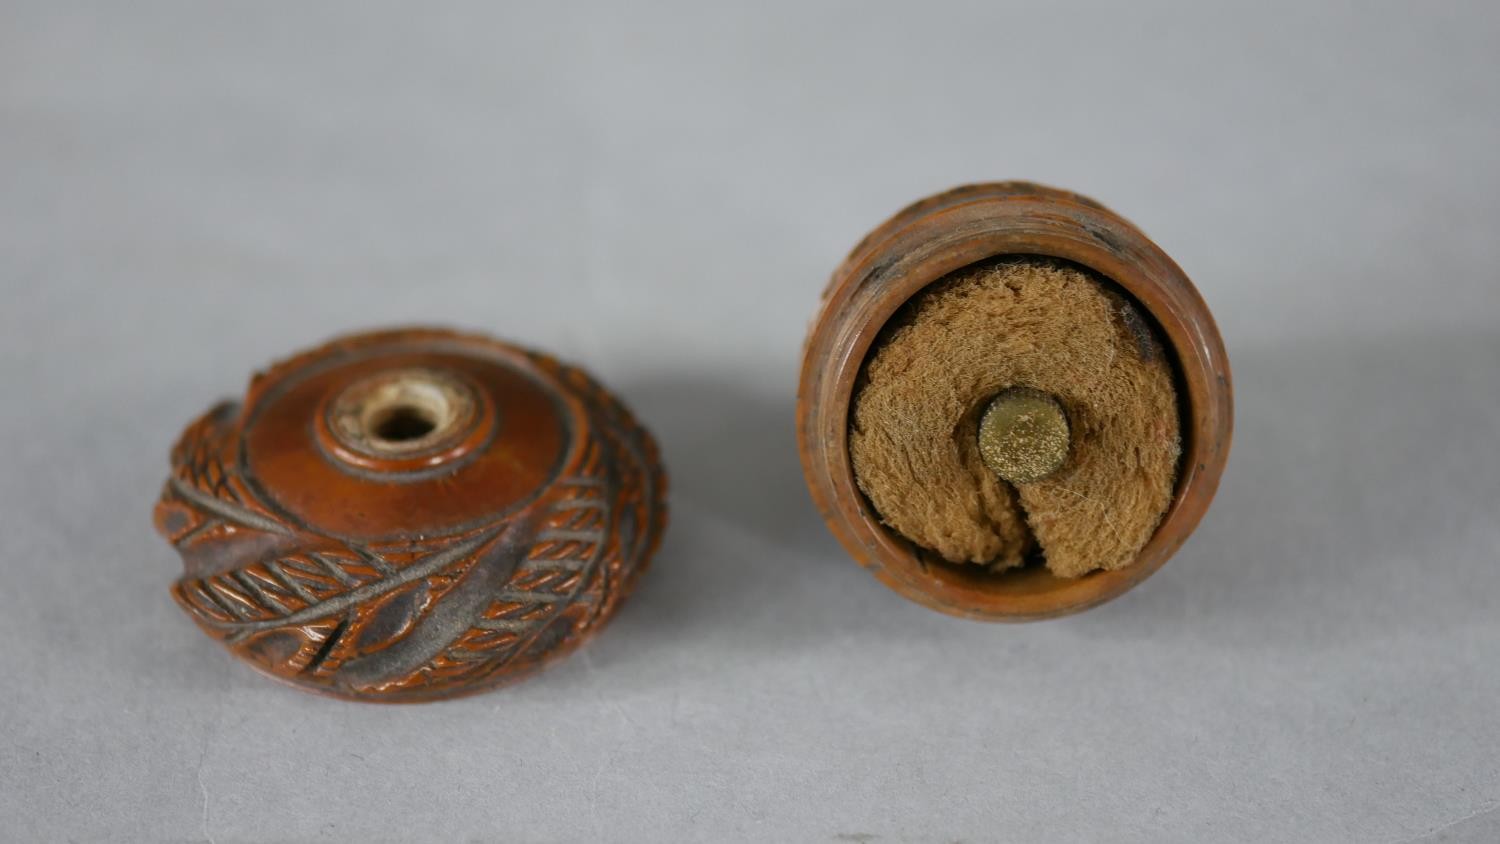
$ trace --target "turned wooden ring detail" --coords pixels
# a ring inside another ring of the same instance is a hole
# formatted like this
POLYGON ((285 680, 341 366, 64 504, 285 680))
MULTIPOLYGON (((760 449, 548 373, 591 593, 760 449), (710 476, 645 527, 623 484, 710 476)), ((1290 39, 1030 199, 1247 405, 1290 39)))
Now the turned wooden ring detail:
POLYGON ((665 478, 652 437, 614 397, 581 370, 496 340, 439 330, 411 329, 348 336, 288 360, 255 377, 242 403, 223 403, 189 426, 172 452, 172 470, 155 512, 156 526, 183 557, 184 573, 171 592, 200 628, 261 671, 310 691, 354 699, 387 702, 422 701, 469 693, 515 679, 578 647, 607 621, 648 564, 665 526, 665 478))
POLYGON ((862 240, 834 273, 804 347, 798 399, 798 442, 805 475, 815 504, 834 534, 855 559, 900 594, 940 611, 980 620, 1023 621, 1074 613, 1118 596, 1151 575, 1180 547, 1208 509, 1227 460, 1232 430, 1232 391, 1227 353, 1207 306, 1179 266, 1134 226, 1090 198, 1021 181, 963 186, 918 202, 901 211, 862 240), (1006 255, 1047 257, 1072 262, 1110 279, 1134 299, 1158 325, 1172 355, 1182 413, 1182 452, 1173 501, 1152 537, 1133 563, 1118 569, 1065 580, 1035 566, 993 575, 982 568, 951 565, 886 528, 856 484, 847 445, 851 399, 864 362, 885 323, 925 287, 964 267, 1006 255))
POLYGON ((352 383, 339 392, 329 394, 314 420, 320 448, 328 455, 356 470, 363 470, 397 480, 426 471, 453 469, 456 462, 486 445, 496 429, 496 411, 490 396, 456 371, 415 368, 384 371, 352 383))

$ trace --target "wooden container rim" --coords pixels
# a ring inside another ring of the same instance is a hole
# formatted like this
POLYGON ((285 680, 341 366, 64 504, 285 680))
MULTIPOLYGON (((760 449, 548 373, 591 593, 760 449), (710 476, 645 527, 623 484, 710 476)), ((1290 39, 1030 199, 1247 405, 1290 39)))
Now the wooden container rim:
POLYGON ((1232 388, 1226 349, 1206 304, 1182 270, 1136 227, 1091 199, 1022 181, 963 186, 909 205, 865 238, 834 273, 805 345, 798 397, 798 449, 813 501, 834 534, 854 558, 895 591, 928 607, 966 618, 997 621, 1024 621, 1060 616, 1090 608, 1124 593, 1159 569, 1193 531, 1211 503, 1227 460, 1232 432, 1232 388), (962 267, 1005 255, 1043 256, 1074 262, 1110 279, 1144 307, 1164 335, 1174 360, 1183 403, 1183 453, 1172 503, 1152 537, 1130 566, 1068 580, 1035 567, 999 575, 938 561, 886 527, 856 484, 848 450, 848 420, 853 391, 867 354, 889 318, 922 289, 962 267))

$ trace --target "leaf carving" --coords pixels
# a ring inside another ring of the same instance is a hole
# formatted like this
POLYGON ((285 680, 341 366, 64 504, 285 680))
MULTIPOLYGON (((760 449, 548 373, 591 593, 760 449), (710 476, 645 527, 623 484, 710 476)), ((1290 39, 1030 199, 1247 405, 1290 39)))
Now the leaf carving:
POLYGON ((156 519, 163 534, 181 550, 216 535, 222 535, 226 526, 247 528, 274 535, 289 535, 291 531, 265 508, 245 486, 243 480, 234 469, 237 418, 241 409, 237 403, 225 402, 216 406, 189 426, 172 449, 170 474, 163 491, 156 519))
POLYGON ((466 560, 499 532, 500 527, 492 527, 422 556, 399 568, 375 552, 344 549, 299 552, 205 577, 181 579, 174 588, 174 594, 204 625, 233 645, 256 633, 284 627, 293 627, 327 619, 466 560))
POLYGON ((174 597, 210 635, 273 674, 324 691, 364 698, 421 699, 443 689, 472 688, 517 674, 575 646, 609 611, 643 567, 662 525, 662 487, 654 443, 623 406, 582 371, 536 355, 536 366, 582 400, 588 416, 588 436, 523 510, 497 513, 490 524, 441 538, 417 535, 369 545, 330 535, 262 500, 256 480, 241 475, 240 405, 223 403, 192 424, 173 449, 171 472, 157 510, 157 525, 182 553, 186 574, 173 587, 174 597))
POLYGON ((600 564, 610 544, 607 537, 611 511, 603 445, 596 437, 588 445, 577 474, 557 481, 561 495, 533 528, 532 542, 520 550, 519 558, 498 590, 490 592, 464 630, 421 669, 396 686, 413 686, 436 682, 474 682, 497 674, 540 643, 551 645, 548 630, 563 623, 570 628, 588 621, 592 600, 581 606, 576 599, 590 588, 602 595, 606 572, 600 564))

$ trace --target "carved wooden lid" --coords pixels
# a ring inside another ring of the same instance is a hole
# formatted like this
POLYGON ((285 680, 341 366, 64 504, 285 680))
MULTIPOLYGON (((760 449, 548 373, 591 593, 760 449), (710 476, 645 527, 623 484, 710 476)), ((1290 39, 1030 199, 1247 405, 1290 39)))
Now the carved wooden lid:
POLYGON ((654 441, 617 400, 580 370, 491 339, 435 330, 397 330, 346 337, 285 361, 254 378, 242 404, 223 403, 189 426, 172 453, 172 472, 155 512, 158 529, 183 556, 185 572, 172 594, 205 631, 263 672, 314 691, 362 700, 419 701, 467 693, 513 679, 576 647, 607 619, 649 561, 665 524, 664 478, 654 441))

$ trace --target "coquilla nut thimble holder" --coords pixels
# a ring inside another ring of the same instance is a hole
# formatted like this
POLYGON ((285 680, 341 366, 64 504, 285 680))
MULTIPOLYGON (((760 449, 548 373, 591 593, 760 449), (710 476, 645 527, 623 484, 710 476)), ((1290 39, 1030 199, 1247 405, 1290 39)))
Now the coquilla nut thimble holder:
POLYGON ((309 691, 358 700, 389 702, 427 701, 473 692, 514 680, 577 648, 606 623, 645 569, 665 527, 665 478, 654 441, 617 399, 581 370, 490 338, 417 328, 348 336, 291 358, 254 377, 243 401, 220 404, 188 427, 172 452, 170 474, 154 514, 158 530, 182 555, 184 571, 171 594, 203 631, 260 671, 309 691))

